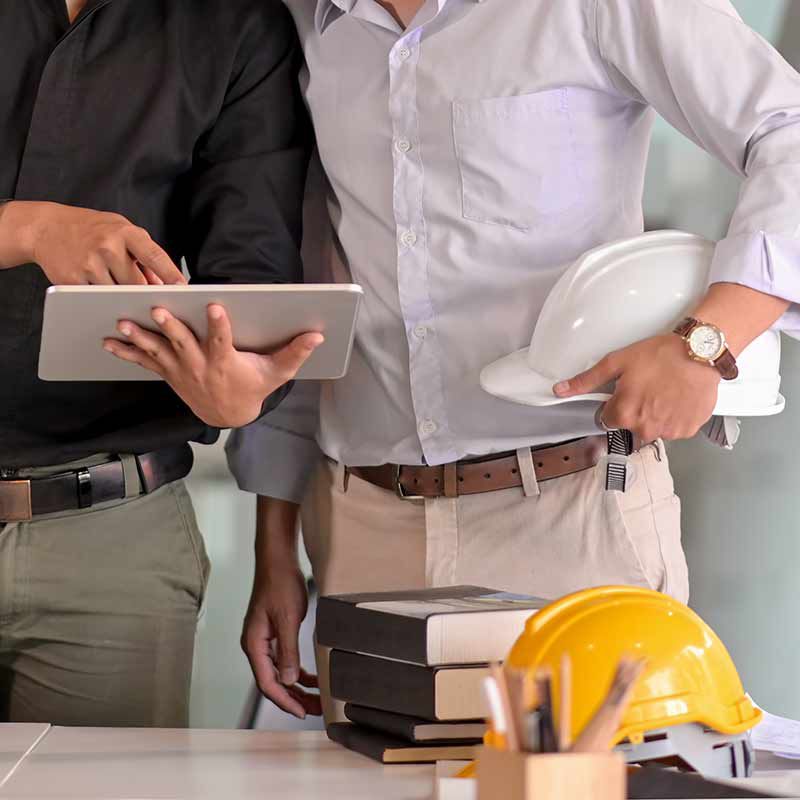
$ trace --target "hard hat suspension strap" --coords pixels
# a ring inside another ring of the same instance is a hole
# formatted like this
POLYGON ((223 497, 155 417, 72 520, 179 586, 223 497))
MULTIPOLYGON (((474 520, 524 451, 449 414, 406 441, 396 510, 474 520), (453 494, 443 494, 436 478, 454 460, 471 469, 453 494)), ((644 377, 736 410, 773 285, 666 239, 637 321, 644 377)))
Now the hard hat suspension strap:
POLYGON ((606 490, 625 492, 627 488, 629 470, 628 459, 634 451, 634 443, 633 434, 627 430, 608 431, 608 456, 606 471, 606 490))

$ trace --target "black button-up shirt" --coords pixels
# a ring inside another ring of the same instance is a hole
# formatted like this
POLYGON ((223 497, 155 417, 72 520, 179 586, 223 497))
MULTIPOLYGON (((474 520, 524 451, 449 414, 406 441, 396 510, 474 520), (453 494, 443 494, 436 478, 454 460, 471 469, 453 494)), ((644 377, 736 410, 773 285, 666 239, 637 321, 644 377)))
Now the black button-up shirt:
MULTIPOLYGON (((118 213, 146 229, 177 263, 184 256, 193 280, 202 283, 290 282, 301 279, 299 244, 307 130, 296 88, 298 50, 292 21, 280 0, 92 0, 70 27, 64 0, 3 0, 0 4, 0 198, 51 201, 118 213)), ((43 302, 48 280, 36 265, 0 270, 0 468, 60 463, 100 452, 143 452, 191 440, 211 443, 219 433, 198 420, 164 383, 50 383, 37 380, 43 302)))

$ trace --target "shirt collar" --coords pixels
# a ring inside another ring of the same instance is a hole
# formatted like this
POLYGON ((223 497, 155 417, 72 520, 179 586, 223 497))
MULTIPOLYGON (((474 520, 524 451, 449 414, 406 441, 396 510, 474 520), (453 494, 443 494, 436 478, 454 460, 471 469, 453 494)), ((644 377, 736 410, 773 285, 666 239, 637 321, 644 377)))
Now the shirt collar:
MULTIPOLYGON (((315 15, 315 24, 318 34, 322 35, 332 23, 344 15, 350 13, 358 0, 318 0, 315 15)), ((471 0, 472 2, 479 3, 487 2, 487 0, 471 0)))
POLYGON ((331 23, 344 14, 350 12, 355 4, 356 0, 318 0, 315 15, 315 21, 316 29, 319 35, 323 34, 331 23))

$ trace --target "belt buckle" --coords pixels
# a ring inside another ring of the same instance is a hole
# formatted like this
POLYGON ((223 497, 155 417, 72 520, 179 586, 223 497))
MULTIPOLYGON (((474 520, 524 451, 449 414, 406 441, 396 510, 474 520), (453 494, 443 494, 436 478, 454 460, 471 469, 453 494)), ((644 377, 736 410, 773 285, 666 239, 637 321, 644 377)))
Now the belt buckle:
POLYGON ((397 495, 401 500, 408 501, 423 501, 425 498, 421 495, 412 495, 407 493, 403 487, 400 480, 401 476, 402 465, 397 465, 395 473, 395 490, 397 495))
POLYGON ((23 522, 32 520, 31 480, 19 480, 9 481, 0 481, 0 522, 23 522))

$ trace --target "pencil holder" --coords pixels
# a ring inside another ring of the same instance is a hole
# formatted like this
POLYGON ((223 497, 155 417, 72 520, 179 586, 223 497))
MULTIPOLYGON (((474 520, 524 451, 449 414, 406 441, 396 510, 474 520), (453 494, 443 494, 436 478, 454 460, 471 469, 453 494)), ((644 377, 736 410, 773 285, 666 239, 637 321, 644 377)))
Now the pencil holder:
POLYGON ((627 773, 625 761, 616 753, 580 754, 562 753, 542 754, 514 753, 483 746, 480 751, 477 763, 478 800, 626 800, 627 773))

